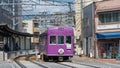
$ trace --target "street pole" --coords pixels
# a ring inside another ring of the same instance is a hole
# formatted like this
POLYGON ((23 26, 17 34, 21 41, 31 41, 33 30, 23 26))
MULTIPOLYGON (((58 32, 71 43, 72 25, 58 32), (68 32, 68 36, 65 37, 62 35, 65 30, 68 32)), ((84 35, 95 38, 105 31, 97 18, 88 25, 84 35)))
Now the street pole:
POLYGON ((38 60, 37 49, 37 45, 35 45, 35 49, 36 61, 38 60))
POLYGON ((13 10, 13 27, 12 25, 14 31, 15 27, 15 7, 14 2, 16 1, 13 0, 13 6, 12 4, 13 10))

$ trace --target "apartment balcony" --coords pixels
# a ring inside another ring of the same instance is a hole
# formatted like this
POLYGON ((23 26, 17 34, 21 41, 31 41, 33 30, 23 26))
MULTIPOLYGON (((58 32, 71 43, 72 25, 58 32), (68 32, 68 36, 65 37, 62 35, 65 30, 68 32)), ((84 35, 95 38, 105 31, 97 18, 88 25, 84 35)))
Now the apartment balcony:
POLYGON ((32 44, 33 43, 39 43, 39 38, 33 38, 32 44))
POLYGON ((39 28, 33 28, 33 32, 39 32, 40 31, 39 28))

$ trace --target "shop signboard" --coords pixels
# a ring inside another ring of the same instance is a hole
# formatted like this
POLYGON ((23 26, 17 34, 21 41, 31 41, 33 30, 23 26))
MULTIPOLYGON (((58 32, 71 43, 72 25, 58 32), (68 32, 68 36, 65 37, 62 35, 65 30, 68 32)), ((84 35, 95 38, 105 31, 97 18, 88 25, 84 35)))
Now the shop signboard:
POLYGON ((113 24, 111 25, 99 25, 97 26, 97 30, 101 30, 110 29, 116 29, 120 28, 120 24, 113 24))

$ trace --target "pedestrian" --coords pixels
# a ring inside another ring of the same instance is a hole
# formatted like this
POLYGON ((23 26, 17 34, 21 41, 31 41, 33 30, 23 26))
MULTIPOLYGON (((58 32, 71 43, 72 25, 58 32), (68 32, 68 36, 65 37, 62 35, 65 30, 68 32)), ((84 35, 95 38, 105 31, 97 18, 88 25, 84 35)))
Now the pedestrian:
POLYGON ((103 58, 104 48, 102 47, 100 47, 100 54, 101 58, 103 58))

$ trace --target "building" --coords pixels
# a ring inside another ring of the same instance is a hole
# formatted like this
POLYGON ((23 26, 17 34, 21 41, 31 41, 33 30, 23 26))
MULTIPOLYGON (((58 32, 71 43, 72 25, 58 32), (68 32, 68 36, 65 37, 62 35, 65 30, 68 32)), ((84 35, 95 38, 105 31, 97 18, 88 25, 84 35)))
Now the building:
POLYGON ((82 33, 81 29, 82 15, 82 7, 81 0, 75 0, 75 44, 76 50, 75 48, 76 53, 74 54, 80 55, 80 51, 81 53, 82 47, 83 49, 81 42, 82 44, 81 31, 82 33), (79 50, 80 48, 81 50, 79 50))
POLYGON ((102 0, 75 0, 75 40, 76 46, 78 49, 76 50, 81 49, 83 50, 83 44, 85 43, 82 43, 83 39, 82 36, 83 38, 82 34, 83 36, 82 32, 83 33, 82 29, 83 31, 82 27, 83 29, 82 25, 83 19, 83 8, 88 5, 94 2, 100 1, 102 0))
POLYGON ((75 7, 75 24, 76 36, 75 34, 76 38, 75 36, 76 40, 79 40, 76 42, 80 41, 81 30, 81 26, 82 18, 81 19, 82 15, 82 9, 81 0, 75 0, 75 4, 76 2, 75 7))
POLYGON ((19 8, 22 6, 20 4, 16 4, 14 3, 19 3, 22 1, 20 0, 0 0, 0 23, 2 23, 6 24, 11 28, 18 30, 18 27, 17 22, 18 24, 21 19, 19 16, 21 15, 22 11, 21 9, 23 8, 19 8))
POLYGON ((83 7, 87 6, 94 2, 102 1, 106 1, 104 0, 82 0, 83 4, 83 7))
POLYGON ((92 57, 101 58, 114 59, 119 52, 120 54, 120 45, 119 47, 120 41, 119 43, 120 37, 120 23, 119 25, 120 19, 120 11, 119 7, 120 5, 120 1, 116 0, 106 0, 108 1, 103 1, 95 2, 89 5, 84 8, 83 18, 84 22, 83 26, 82 30, 83 28, 83 35, 84 51, 85 55, 92 57), (108 4, 112 4, 113 5, 108 5, 108 4))
POLYGON ((37 46, 39 42, 39 36, 38 38, 39 35, 39 31, 40 33, 38 26, 39 26, 38 23, 37 23, 33 20, 24 20, 20 25, 19 23, 19 27, 21 24, 21 28, 19 30, 24 33, 28 33, 36 35, 35 36, 31 38, 31 42, 32 44, 31 49, 34 49, 36 44, 37 46))

